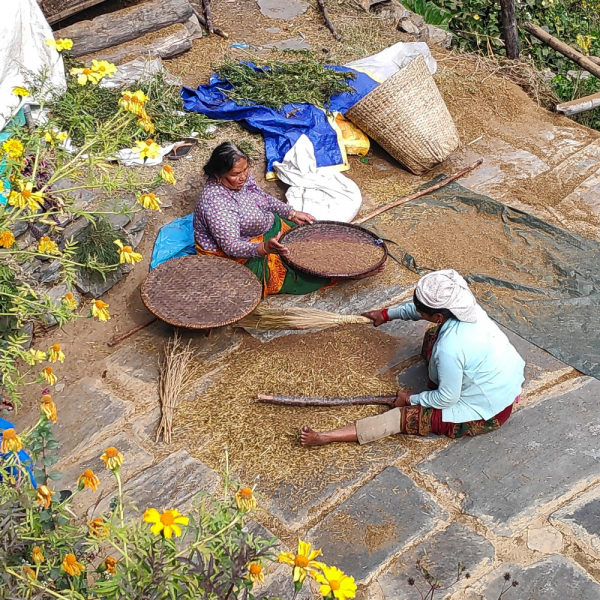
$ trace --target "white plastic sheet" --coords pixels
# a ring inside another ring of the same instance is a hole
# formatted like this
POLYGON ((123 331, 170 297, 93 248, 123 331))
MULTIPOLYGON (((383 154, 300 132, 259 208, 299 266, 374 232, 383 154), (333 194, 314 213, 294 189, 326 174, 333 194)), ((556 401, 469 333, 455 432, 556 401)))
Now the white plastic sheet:
POLYGON ((282 162, 274 162, 274 168, 280 180, 291 186, 286 193, 287 202, 296 210, 306 212, 314 216, 318 220, 332 220, 344 222, 349 222, 355 217, 359 210, 362 202, 362 195, 357 184, 332 167, 317 167, 313 144, 306 135, 302 135, 285 156, 282 162))
POLYGON ((37 73, 44 71, 48 73, 48 85, 55 89, 62 91, 66 88, 66 83, 63 63, 60 53, 46 45, 46 40, 54 36, 36 0, 0 0, 2 15, 0 22, 0 131, 4 128, 8 120, 16 113, 20 103, 19 98, 11 92, 14 87, 26 85, 26 71, 37 73))

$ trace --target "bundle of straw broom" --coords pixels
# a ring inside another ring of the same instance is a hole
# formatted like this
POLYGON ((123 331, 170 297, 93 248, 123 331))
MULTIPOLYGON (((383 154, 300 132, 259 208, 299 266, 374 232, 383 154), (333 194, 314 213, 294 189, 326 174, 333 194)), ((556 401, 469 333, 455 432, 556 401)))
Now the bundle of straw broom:
POLYGON ((237 322, 236 326, 257 330, 296 330, 323 329, 346 324, 372 324, 371 320, 360 315, 344 315, 315 309, 290 307, 284 308, 267 308, 259 306, 254 312, 237 322))

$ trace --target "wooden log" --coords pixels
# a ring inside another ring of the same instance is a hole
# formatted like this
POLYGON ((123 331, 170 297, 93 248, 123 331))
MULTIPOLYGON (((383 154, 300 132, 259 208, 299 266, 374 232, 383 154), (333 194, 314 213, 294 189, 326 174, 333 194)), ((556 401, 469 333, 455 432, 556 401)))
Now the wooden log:
POLYGON ((600 92, 567 102, 556 105, 556 111, 565 115, 569 116, 594 109, 600 106, 600 92))
POLYGON ((333 36, 337 41, 341 40, 342 36, 338 33, 330 19, 327 8, 324 3, 324 0, 316 0, 319 6, 323 15, 326 25, 331 32, 333 36))
POLYGON ((153 318, 121 335, 113 338, 108 342, 107 341, 107 346, 111 347, 124 340, 144 328, 157 321, 157 317, 153 317, 153 318))
POLYGON ((352 223, 359 224, 364 222, 390 209, 410 201, 428 194, 463 176, 478 167, 483 163, 483 159, 479 159, 478 161, 441 181, 423 190, 419 191, 395 201, 382 206, 367 215, 352 221, 352 223))
POLYGON ((300 407, 307 407, 311 406, 324 407, 356 405, 384 405, 391 406, 396 400, 396 395, 382 396, 335 397, 307 397, 276 395, 270 395, 258 394, 258 402, 272 404, 277 404, 300 407))
POLYGON ((526 31, 558 52, 562 54, 596 77, 600 78, 600 66, 570 46, 561 41, 533 23, 526 22, 523 26, 526 31))
POLYGON ((514 60, 519 60, 519 37, 516 17, 515 4, 515 0, 500 0, 502 18, 504 34, 504 40, 507 58, 514 60))
POLYGON ((209 34, 213 34, 214 30, 212 20, 212 16, 210 4, 210 0, 202 0, 203 9, 206 23, 207 31, 208 29, 209 34))
POLYGON ((49 24, 53 24, 72 15, 79 13, 93 6, 105 1, 106 0, 85 0, 68 7, 57 13, 53 14, 49 14, 43 1, 41 7, 46 16, 49 24))
POLYGON ((182 23, 186 21, 192 16, 193 12, 188 0, 154 0, 124 10, 102 15, 91 20, 80 22, 54 32, 55 38, 69 38, 73 40, 72 55, 77 57, 131 41, 141 36, 170 26, 176 23, 182 23))

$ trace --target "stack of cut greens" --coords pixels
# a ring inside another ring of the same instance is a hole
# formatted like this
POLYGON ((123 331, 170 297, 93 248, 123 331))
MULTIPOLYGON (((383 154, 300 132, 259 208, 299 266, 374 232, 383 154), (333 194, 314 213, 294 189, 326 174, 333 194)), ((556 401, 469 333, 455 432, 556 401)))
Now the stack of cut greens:
POLYGON ((223 93, 232 100, 241 105, 261 105, 277 110, 288 104, 312 104, 321 108, 328 108, 331 98, 342 93, 354 93, 354 88, 347 82, 356 78, 355 73, 337 71, 327 68, 309 52, 301 52, 299 60, 289 63, 278 61, 261 61, 257 64, 258 70, 249 65, 226 58, 225 63, 214 68, 220 79, 230 84, 233 89, 222 89, 223 93))

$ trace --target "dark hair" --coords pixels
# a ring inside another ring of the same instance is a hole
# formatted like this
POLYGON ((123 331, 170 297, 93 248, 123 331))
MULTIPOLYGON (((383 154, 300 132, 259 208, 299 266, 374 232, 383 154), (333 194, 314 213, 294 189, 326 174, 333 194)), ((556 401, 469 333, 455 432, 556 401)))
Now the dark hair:
POLYGON ((223 142, 213 150, 211 157, 204 167, 205 174, 210 177, 220 176, 224 175, 230 171, 238 160, 243 159, 249 160, 247 155, 234 144, 231 142, 223 142))
POLYGON ((413 295, 413 302, 418 312, 424 313, 430 316, 437 314, 441 314, 445 319, 456 318, 454 314, 448 309, 442 308, 436 309, 429 307, 422 302, 418 299, 415 291, 413 295))

